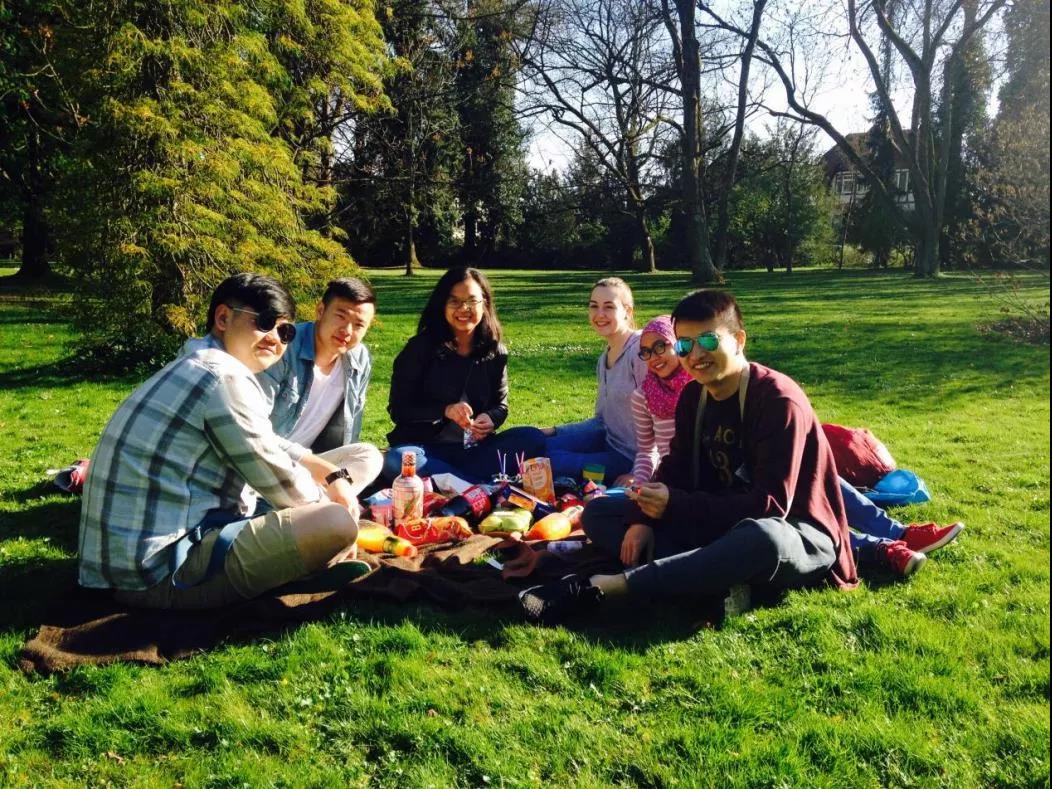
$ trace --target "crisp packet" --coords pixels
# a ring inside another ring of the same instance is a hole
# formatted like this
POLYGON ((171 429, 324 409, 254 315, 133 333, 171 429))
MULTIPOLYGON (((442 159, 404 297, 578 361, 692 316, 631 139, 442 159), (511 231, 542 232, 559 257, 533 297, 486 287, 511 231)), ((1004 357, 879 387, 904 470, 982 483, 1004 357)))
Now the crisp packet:
POLYGON ((554 504, 556 500, 551 463, 548 457, 538 457, 525 460, 522 465, 521 472, 523 489, 535 497, 549 504, 554 504))

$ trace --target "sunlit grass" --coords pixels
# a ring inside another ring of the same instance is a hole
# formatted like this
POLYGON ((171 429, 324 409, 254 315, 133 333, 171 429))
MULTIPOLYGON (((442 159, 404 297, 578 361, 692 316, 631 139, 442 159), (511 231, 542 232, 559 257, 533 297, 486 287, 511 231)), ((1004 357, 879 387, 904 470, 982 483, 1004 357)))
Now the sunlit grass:
MULTIPOLYGON (((870 427, 933 490, 933 502, 903 511, 904 519, 966 520, 967 532, 907 583, 869 585, 853 593, 806 592, 733 621, 721 631, 691 632, 689 612, 665 609, 652 621, 630 625, 614 614, 582 632, 525 628, 511 610, 443 611, 424 605, 363 604, 280 637, 227 647, 159 669, 119 666, 81 669, 45 680, 17 670, 17 652, 48 604, 74 580, 77 502, 49 488, 44 471, 89 454, 107 418, 137 380, 90 380, 68 360, 74 339, 61 306, 75 294, 0 290, 0 784, 293 785, 790 784, 875 785, 1048 785, 1049 766, 1049 351, 976 330, 1000 314, 985 288, 964 274, 922 283, 900 273, 803 271, 792 274, 733 273, 730 283, 741 299, 749 333, 749 355, 800 380, 823 420, 870 427)), ((492 274, 511 353, 511 424, 548 424, 588 416, 595 398, 594 365, 600 346, 586 325, 584 307, 593 273, 507 271, 492 274)), ((394 272, 374 272, 381 322, 369 335, 375 365, 365 424, 366 438, 384 444, 390 362, 411 331, 437 271, 408 281, 394 272)), ((684 274, 632 276, 640 322, 671 308, 688 287, 684 274)), ((1041 303, 1048 300, 1047 280, 1034 280, 1024 294, 1041 303)))

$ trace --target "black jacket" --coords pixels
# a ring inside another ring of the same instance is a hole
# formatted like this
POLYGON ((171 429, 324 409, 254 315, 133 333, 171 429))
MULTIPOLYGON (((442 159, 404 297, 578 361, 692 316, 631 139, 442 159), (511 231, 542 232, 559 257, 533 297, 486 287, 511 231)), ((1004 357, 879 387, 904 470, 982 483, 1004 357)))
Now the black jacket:
POLYGON ((498 429, 508 417, 507 350, 501 345, 493 352, 481 357, 462 357, 446 344, 436 345, 427 337, 417 335, 410 339, 394 361, 388 408, 395 428, 387 435, 391 446, 409 443, 458 443, 463 441, 463 429, 443 415, 447 406, 462 400, 470 405, 475 416, 486 412, 498 429))

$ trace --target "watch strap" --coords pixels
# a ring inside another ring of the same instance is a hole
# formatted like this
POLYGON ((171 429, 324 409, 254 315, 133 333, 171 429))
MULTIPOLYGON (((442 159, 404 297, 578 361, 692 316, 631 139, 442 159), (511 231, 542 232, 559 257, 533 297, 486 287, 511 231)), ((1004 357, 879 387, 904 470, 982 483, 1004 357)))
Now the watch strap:
POLYGON ((339 468, 326 475, 325 480, 325 485, 330 485, 338 479, 345 479, 351 482, 352 480, 349 471, 345 468, 339 468))

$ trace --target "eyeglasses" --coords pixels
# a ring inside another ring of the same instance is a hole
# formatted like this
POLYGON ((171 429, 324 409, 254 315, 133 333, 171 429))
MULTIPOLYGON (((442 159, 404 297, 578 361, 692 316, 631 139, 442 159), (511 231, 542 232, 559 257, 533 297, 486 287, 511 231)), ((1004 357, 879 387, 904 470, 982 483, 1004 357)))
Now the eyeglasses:
POLYGON ((466 308, 473 310, 484 303, 484 300, 475 298, 463 300, 457 299, 454 297, 450 297, 447 301, 447 307, 449 307, 456 311, 466 308))
POLYGON ((231 307, 231 311, 244 313, 254 316, 256 328, 261 332, 268 333, 276 327, 279 340, 286 345, 296 337, 296 326, 291 323, 277 324, 278 319, 282 316, 274 310, 268 309, 260 312, 238 307, 231 307))
POLYGON ((699 347, 708 352, 714 352, 720 345, 720 336, 715 332, 706 332, 695 338, 684 337, 677 339, 674 347, 676 354, 680 357, 687 357, 691 352, 696 342, 699 347))
POLYGON ((642 361, 647 361, 654 356, 663 356, 669 347, 668 343, 662 340, 654 341, 652 346, 649 347, 641 345, 637 355, 642 361))

